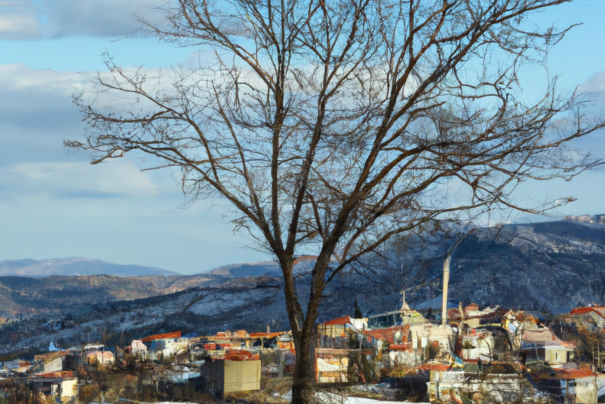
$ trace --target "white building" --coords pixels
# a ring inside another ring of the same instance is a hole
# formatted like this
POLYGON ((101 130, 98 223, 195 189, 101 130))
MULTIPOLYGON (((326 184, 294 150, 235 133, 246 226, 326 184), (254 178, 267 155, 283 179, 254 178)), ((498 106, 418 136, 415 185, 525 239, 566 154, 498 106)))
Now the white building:
POLYGON ((143 340, 133 340, 130 347, 130 353, 134 355, 144 355, 146 354, 148 350, 146 345, 141 341, 143 340))
POLYGON ((462 402, 461 398, 474 393, 479 393, 483 395, 484 402, 509 402, 518 400, 524 398, 524 392, 521 387, 522 376, 516 373, 508 374, 489 374, 483 376, 467 372, 459 371, 431 371, 430 376, 430 380, 427 384, 429 397, 431 402, 462 402))
POLYGON ((484 362, 490 362, 492 359, 492 351, 495 345, 494 338, 490 332, 475 332, 477 333, 465 335, 462 342, 462 353, 463 359, 470 360, 476 360, 480 359, 484 362))
POLYGON ((164 339, 153 340, 151 344, 151 351, 156 354, 162 354, 163 357, 168 357, 176 355, 182 353, 186 352, 189 342, 189 338, 166 338, 164 339))

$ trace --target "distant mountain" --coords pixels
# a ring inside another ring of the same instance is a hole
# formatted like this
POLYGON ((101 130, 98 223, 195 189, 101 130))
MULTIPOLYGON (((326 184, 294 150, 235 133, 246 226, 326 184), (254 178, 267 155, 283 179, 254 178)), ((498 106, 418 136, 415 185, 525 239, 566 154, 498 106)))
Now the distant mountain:
POLYGON ((563 219, 566 221, 571 221, 586 224, 599 224, 604 225, 605 223, 605 215, 601 214, 597 215, 590 216, 592 215, 568 216, 567 216, 563 219))
POLYGON ((157 275, 133 277, 125 277, 106 275, 76 276, 53 276, 43 277, 0 276, 0 317, 32 317, 63 316, 69 313, 77 314, 89 310, 90 305, 120 301, 131 301, 137 299, 153 297, 181 292, 186 289, 196 290, 201 287, 206 287, 218 285, 239 280, 225 277, 193 275, 189 276, 169 276, 157 275))
POLYGON ((155 287, 162 290, 166 293, 172 293, 191 288, 212 286, 219 284, 231 279, 231 277, 222 276, 203 273, 204 274, 188 275, 174 275, 170 276, 158 275, 149 275, 136 277, 136 279, 144 281, 149 283, 155 287))
MULTIPOLYGON (((456 306, 461 300, 465 305, 474 302, 481 306, 496 305, 562 313, 568 312, 574 307, 590 303, 605 305, 605 215, 566 216, 565 220, 507 225, 495 228, 478 228, 463 241, 453 254, 450 271, 449 302, 456 306)), ((396 310, 401 304, 401 289, 408 289, 406 299, 413 308, 441 307, 443 254, 456 240, 437 234, 429 240, 410 240, 404 255, 393 261, 400 263, 402 269, 380 267, 378 263, 370 265, 369 269, 357 268, 362 274, 354 276, 345 275, 330 286, 324 293, 329 306, 322 309, 327 315, 351 314, 356 299, 364 313, 396 310)), ((240 264, 218 268, 215 272, 227 277, 272 275, 279 279, 277 264, 270 261, 262 263, 240 264)), ((313 257, 301 257, 295 268, 300 273, 310 270, 314 263, 313 257)))
POLYGON ((183 334, 210 335, 226 329, 245 329, 251 332, 266 331, 268 325, 274 330, 283 330, 289 326, 284 308, 284 295, 274 278, 233 278, 220 285, 208 288, 192 288, 178 292, 147 297, 134 300, 120 300, 118 295, 122 289, 139 294, 160 292, 138 278, 121 278, 101 275, 92 277, 0 278, 0 314, 5 305, 15 305, 24 316, 16 318, 21 321, 6 321, 0 318, 0 356, 34 346, 46 350, 51 342, 62 348, 92 341, 104 341, 107 346, 123 345, 147 335, 180 330, 183 334), (47 320, 63 320, 64 329, 59 331, 51 330, 47 324, 47 320))
MULTIPOLYGON (((225 265, 212 270, 207 274, 233 278, 267 276, 281 276, 282 274, 280 267, 277 261, 271 260, 265 260, 267 261, 262 261, 246 263, 240 263, 225 265)), ((315 256, 303 255, 296 258, 294 270, 298 274, 312 270, 316 260, 315 256)))
MULTIPOLYGON (((101 340, 100 332, 108 328, 113 343, 156 333, 178 330, 206 335, 225 330, 263 331, 270 324, 272 331, 289 328, 282 283, 277 263, 272 261, 226 265, 204 274, 173 276, 154 275, 128 278, 106 276, 27 278, 0 278, 0 316, 24 315, 29 320, 0 328, 0 340, 8 342, 17 327, 29 326, 30 334, 24 333, 20 345, 0 344, 0 354, 31 345, 47 347, 50 341, 62 341, 63 346, 70 346, 89 338, 101 340), (74 326, 57 333, 41 332, 36 321, 40 318, 61 318, 68 313, 72 314, 74 326), (267 273, 275 277, 263 278, 267 273)), ((506 225, 500 228, 478 228, 462 242, 453 254, 450 275, 449 302, 454 305, 476 303, 483 307, 490 304, 562 313, 585 303, 605 304, 605 216, 576 216, 560 221, 506 225)), ((344 272, 329 284, 323 294, 319 321, 353 314, 356 300, 365 315, 397 310, 401 305, 401 291, 406 290, 406 301, 415 308, 439 307, 441 303, 443 253, 454 243, 453 239, 438 234, 429 240, 410 240, 410 245, 392 253, 401 256, 390 268, 380 267, 378 263, 344 272)), ((306 273, 314 265, 314 257, 299 257, 295 269, 303 274, 296 279, 297 292, 304 308, 309 295, 310 276, 306 273)))
MULTIPOLYGON (((496 304, 507 307, 519 307, 538 310, 542 309, 557 313, 567 312, 574 307, 588 303, 605 305, 605 215, 587 216, 568 216, 562 221, 507 225, 500 229, 479 229, 464 240, 453 254, 450 273, 449 302, 456 304, 461 301, 465 304, 474 302, 480 305, 496 304)), ((434 286, 418 290, 408 295, 412 305, 432 301, 439 303, 441 292, 441 279, 443 254, 435 256, 424 263, 429 273, 426 277, 438 281, 434 286)))
MULTIPOLYGON (((25 272, 30 278, 0 278, 0 316, 60 316, 70 312, 81 313, 83 321, 98 309, 90 309, 91 305, 99 304, 108 309, 99 318, 112 315, 114 307, 131 307, 141 310, 135 328, 152 326, 145 313, 152 313, 158 328, 148 332, 173 329, 194 330, 202 326, 208 331, 214 332, 219 329, 264 329, 269 322, 277 321, 287 328, 280 270, 275 260, 226 265, 206 273, 188 276, 155 274, 132 278, 107 276, 55 277, 32 279, 50 273, 42 270, 39 260, 0 262, 0 273, 35 268, 35 272, 25 272), (177 316, 170 310, 164 312, 155 307, 160 301, 168 307, 178 307, 177 316)), ((490 304, 562 313, 585 303, 605 304, 605 215, 569 217, 561 221, 505 225, 500 228, 479 228, 466 238, 454 252, 451 264, 449 298, 451 304, 475 302, 482 307, 490 304)), ((456 240, 437 234, 430 239, 411 239, 405 249, 393 248, 393 254, 402 256, 393 261, 393 268, 381 268, 379 261, 344 272, 330 283, 324 294, 319 321, 353 313, 355 299, 365 315, 396 310, 401 306, 401 291, 405 289, 407 302, 414 308, 440 307, 442 288, 441 278, 444 253, 456 240)), ((308 273, 315 261, 314 257, 305 256, 298 259, 296 265, 298 294, 304 307, 310 277, 308 273)), ((94 260, 73 259, 76 265, 94 260)))
POLYGON ((69 257, 71 258, 37 260, 29 259, 0 261, 0 276, 46 277, 55 275, 70 276, 109 275, 124 277, 128 277, 148 275, 179 275, 178 273, 157 268, 137 265, 124 265, 111 263, 100 260, 80 257, 69 257))
POLYGON ((85 305, 120 300, 130 300, 159 295, 163 292, 149 283, 135 278, 128 278, 105 275, 97 275, 93 276, 79 276, 75 277, 55 276, 38 278, 26 277, 0 277, 0 317, 13 317, 19 315, 27 317, 41 315, 63 315, 81 310, 85 305))
POLYGON ((226 265, 216 268, 209 272, 210 275, 215 275, 233 278, 243 277, 272 276, 280 275, 281 271, 277 262, 272 260, 266 260, 268 261, 263 261, 247 263, 239 263, 226 265))

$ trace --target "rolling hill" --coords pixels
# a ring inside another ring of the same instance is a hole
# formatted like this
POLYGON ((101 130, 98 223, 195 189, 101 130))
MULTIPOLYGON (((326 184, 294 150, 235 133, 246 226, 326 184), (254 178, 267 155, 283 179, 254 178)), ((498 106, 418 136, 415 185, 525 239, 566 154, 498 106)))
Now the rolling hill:
POLYGON ((225 265, 214 269, 209 272, 210 275, 216 275, 234 278, 238 277, 261 276, 272 276, 282 274, 276 261, 268 260, 264 261, 245 263, 240 263, 225 265))
POLYGON ((0 276, 10 276, 43 277, 57 275, 70 276, 110 275, 124 277, 129 277, 147 275, 179 275, 178 273, 157 268, 137 265, 124 265, 111 263, 100 260, 80 257, 71 257, 60 259, 50 259, 36 260, 32 259, 10 260, 0 261, 0 276))
MULTIPOLYGON (((65 340, 76 341, 80 327, 87 329, 108 328, 117 337, 126 332, 130 337, 168 330, 180 329, 186 332, 212 333, 227 329, 263 330, 269 324, 283 329, 288 327, 284 298, 277 265, 272 261, 222 266, 208 273, 193 275, 148 275, 136 277, 96 276, 0 277, 0 316, 15 316, 19 314, 32 319, 58 317, 73 313, 76 319, 76 329, 66 330, 65 340)), ((450 280, 450 304, 477 302, 482 307, 490 305, 549 311, 553 313, 569 312, 570 308, 587 303, 605 304, 605 220, 601 217, 580 216, 561 221, 507 225, 501 228, 479 228, 461 243, 452 258, 450 280)), ((406 298, 411 307, 426 308, 440 305, 443 253, 453 241, 436 234, 432 240, 411 240, 411 246, 403 252, 396 252, 398 265, 391 268, 372 266, 354 276, 350 271, 335 279, 325 291, 319 321, 353 314, 355 299, 365 315, 396 310, 401 306, 401 290, 407 289, 406 298)), ((306 257, 298 263, 297 288, 303 307, 308 296, 309 270, 314 262, 312 257, 306 257)))

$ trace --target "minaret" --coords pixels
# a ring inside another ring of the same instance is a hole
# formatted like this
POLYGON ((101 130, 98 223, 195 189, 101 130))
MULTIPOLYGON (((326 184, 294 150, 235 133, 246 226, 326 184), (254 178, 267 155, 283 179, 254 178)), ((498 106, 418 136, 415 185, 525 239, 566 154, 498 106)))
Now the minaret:
POLYGON ((471 233, 476 229, 472 229, 472 230, 464 235, 453 245, 449 249, 446 253, 443 266, 443 288, 442 311, 442 325, 446 326, 447 322, 447 311, 448 289, 449 283, 450 267, 451 257, 453 252, 464 239, 471 233))
POLYGON ((411 310, 410 306, 406 303, 405 290, 399 293, 403 294, 402 295, 402 306, 401 311, 411 311, 411 310))
POLYGON ((446 255, 443 266, 443 284, 442 307, 442 325, 446 326, 447 320, 447 307, 448 293, 449 279, 450 269, 451 253, 451 249, 446 255))

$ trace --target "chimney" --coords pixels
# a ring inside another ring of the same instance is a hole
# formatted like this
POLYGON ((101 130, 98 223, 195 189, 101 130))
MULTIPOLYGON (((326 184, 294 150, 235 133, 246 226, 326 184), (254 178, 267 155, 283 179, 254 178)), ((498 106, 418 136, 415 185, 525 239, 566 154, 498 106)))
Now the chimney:
POLYGON ((269 335, 270 331, 270 325, 267 325, 267 332, 269 335))

